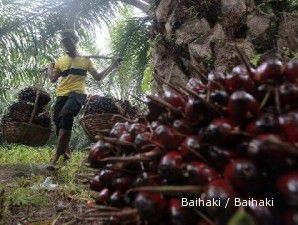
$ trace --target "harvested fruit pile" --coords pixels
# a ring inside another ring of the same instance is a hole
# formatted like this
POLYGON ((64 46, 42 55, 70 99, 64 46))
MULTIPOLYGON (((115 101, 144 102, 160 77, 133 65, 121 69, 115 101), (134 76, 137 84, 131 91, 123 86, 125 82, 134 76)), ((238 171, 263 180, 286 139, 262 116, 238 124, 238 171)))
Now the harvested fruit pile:
POLYGON ((88 100, 87 105, 85 111, 85 115, 89 115, 106 113, 117 114, 121 114, 130 118, 131 118, 135 117, 138 111, 137 108, 132 106, 129 101, 125 100, 126 101, 118 100, 114 99, 110 97, 106 97, 97 95, 94 95, 88 100))
MULTIPOLYGON (((35 102, 37 91, 38 89, 35 87, 27 87, 19 92, 18 96, 18 100, 21 101, 33 103, 35 102)), ((39 108, 43 108, 44 107, 51 101, 51 97, 50 96, 46 91, 39 89, 40 92, 39 97, 37 104, 39 108)))
POLYGON ((37 102, 37 109, 33 118, 32 123, 46 128, 50 128, 51 124, 51 117, 48 111, 44 111, 44 107, 49 103, 51 99, 50 95, 46 92, 37 88, 33 87, 27 87, 19 92, 18 97, 19 101, 14 103, 10 106, 7 114, 2 117, 2 124, 5 124, 7 122, 26 122, 26 123, 30 121, 31 115, 34 109, 34 104, 38 89, 40 91, 39 98, 37 102))
POLYGON ((121 109, 121 114, 129 118, 135 118, 137 115, 139 110, 136 106, 132 106, 130 102, 127 100, 118 100, 116 101, 118 105, 121 109))
POLYGON ((85 111, 85 115, 92 114, 113 113, 114 114, 120 113, 117 107, 113 98, 100 96, 98 95, 94 95, 93 97, 92 95, 88 101, 85 111))
POLYGON ((213 71, 200 80, 195 78, 190 79, 186 87, 176 84, 172 84, 160 79, 169 89, 161 96, 148 96, 148 112, 144 118, 139 118, 134 122, 118 123, 111 129, 109 137, 98 137, 99 141, 92 146, 89 156, 90 165, 100 170, 90 182, 90 188, 97 192, 96 204, 119 208, 124 211, 112 211, 108 213, 94 213, 94 217, 109 224, 137 224, 137 218, 129 218, 129 210, 136 208, 141 224, 194 225, 252 224, 259 225, 292 225, 297 224, 298 210, 298 147, 298 60, 283 63, 278 60, 270 60, 253 69, 247 62, 244 66, 237 66, 229 74, 213 71), (204 202, 197 202, 197 206, 182 207, 182 197, 194 200, 198 198, 204 202), (242 202, 242 207, 237 207, 236 199, 242 202), (212 201, 220 199, 220 203, 216 202, 212 205, 212 201), (269 201, 267 207, 263 201, 267 200, 269 201), (256 200, 249 205, 248 200, 256 200))

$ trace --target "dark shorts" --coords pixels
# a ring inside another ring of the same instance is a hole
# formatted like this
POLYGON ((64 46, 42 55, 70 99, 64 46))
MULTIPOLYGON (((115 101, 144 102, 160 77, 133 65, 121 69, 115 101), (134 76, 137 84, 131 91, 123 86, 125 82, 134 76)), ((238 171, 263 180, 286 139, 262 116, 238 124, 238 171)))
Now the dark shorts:
POLYGON ((74 117, 78 115, 82 107, 85 103, 86 99, 86 95, 82 94, 74 93, 72 93, 68 96, 58 96, 54 107, 54 117, 53 115, 55 126, 56 124, 56 132, 58 136, 58 134, 60 129, 71 130, 72 130, 73 125, 74 117))

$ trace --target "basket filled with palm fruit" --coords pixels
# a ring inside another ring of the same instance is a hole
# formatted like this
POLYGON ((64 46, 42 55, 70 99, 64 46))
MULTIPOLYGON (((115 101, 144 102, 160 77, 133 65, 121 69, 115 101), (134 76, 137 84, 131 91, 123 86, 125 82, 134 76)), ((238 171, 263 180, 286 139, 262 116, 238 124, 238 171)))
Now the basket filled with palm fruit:
POLYGON ((96 95, 89 97, 86 105, 84 114, 83 118, 81 118, 80 122, 85 132, 91 140, 95 140, 95 135, 104 135, 108 134, 113 125, 118 122, 122 122, 126 120, 126 116, 130 117, 129 115, 133 115, 132 109, 134 109, 129 102, 124 105, 126 106, 124 109, 123 103, 121 106, 122 100, 121 102, 110 97, 96 95))
POLYGON ((1 120, 2 133, 3 133, 5 140, 9 143, 17 143, 26 145, 31 146, 42 146, 46 144, 50 137, 52 131, 51 126, 51 118, 49 112, 44 111, 44 107, 50 102, 51 98, 49 94, 45 91, 41 89, 34 87, 29 87, 20 91, 18 95, 18 102, 13 103, 8 109, 8 113, 3 116, 1 120))
POLYGON ((192 77, 186 86, 156 78, 169 88, 160 96, 147 96, 148 111, 144 116, 133 121, 116 123, 106 137, 99 136, 91 148, 88 159, 90 166, 97 170, 90 182, 90 187, 94 192, 94 209, 86 212, 82 218, 108 224, 122 225, 127 224, 169 225, 292 225, 297 224, 298 209, 298 59, 286 62, 274 59, 269 60, 254 68, 248 64, 238 66, 226 73, 211 71, 203 81, 192 77))

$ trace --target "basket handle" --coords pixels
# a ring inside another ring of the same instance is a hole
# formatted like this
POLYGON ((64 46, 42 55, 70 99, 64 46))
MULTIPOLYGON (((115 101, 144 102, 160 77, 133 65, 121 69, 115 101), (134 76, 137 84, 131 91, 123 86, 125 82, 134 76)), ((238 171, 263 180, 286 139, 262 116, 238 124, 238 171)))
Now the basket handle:
POLYGON ((37 110, 38 106, 37 104, 40 96, 40 89, 37 89, 36 97, 35 100, 34 107, 31 114, 29 122, 29 124, 31 124, 33 120, 35 114, 37 110))
POLYGON ((29 124, 31 124, 33 120, 35 114, 38 108, 38 105, 37 104, 40 96, 41 88, 43 88, 45 84, 46 80, 46 78, 48 77, 44 76, 42 81, 36 86, 38 86, 36 94, 35 102, 34 103, 34 107, 30 117, 29 124))

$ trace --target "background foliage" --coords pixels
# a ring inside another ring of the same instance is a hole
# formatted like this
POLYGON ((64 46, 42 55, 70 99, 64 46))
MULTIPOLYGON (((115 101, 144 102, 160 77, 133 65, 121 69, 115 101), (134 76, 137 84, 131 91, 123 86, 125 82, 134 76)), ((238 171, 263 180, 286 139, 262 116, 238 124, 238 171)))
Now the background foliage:
MULTIPOLYGON (((87 55, 100 55, 99 49, 95 46, 96 31, 95 27, 107 22, 111 36, 111 55, 123 57, 123 66, 117 73, 110 76, 101 82, 97 82, 90 78, 88 80, 89 93, 113 96, 117 98, 126 99, 131 94, 141 96, 141 86, 144 72, 148 65, 148 55, 149 45, 147 33, 150 19, 144 14, 139 17, 134 17, 134 11, 132 7, 118 1, 102 0, 88 0, 84 1, 76 0, 4 0, 0 5, 1 12, 0 17, 0 89, 0 117, 7 111, 7 107, 16 99, 16 93, 24 87, 43 83, 42 71, 54 60, 63 53, 59 43, 59 34, 62 29, 69 28, 77 30, 81 38, 80 45, 80 51, 87 55)), ((78 147, 84 147, 89 144, 84 137, 82 141, 82 130, 77 122, 74 130, 72 145, 78 147)), ((98 70, 109 66, 110 60, 95 60, 98 70)), ((43 87, 53 95, 55 87, 47 81, 43 87)), ((52 105, 47 109, 51 110, 52 105)))

